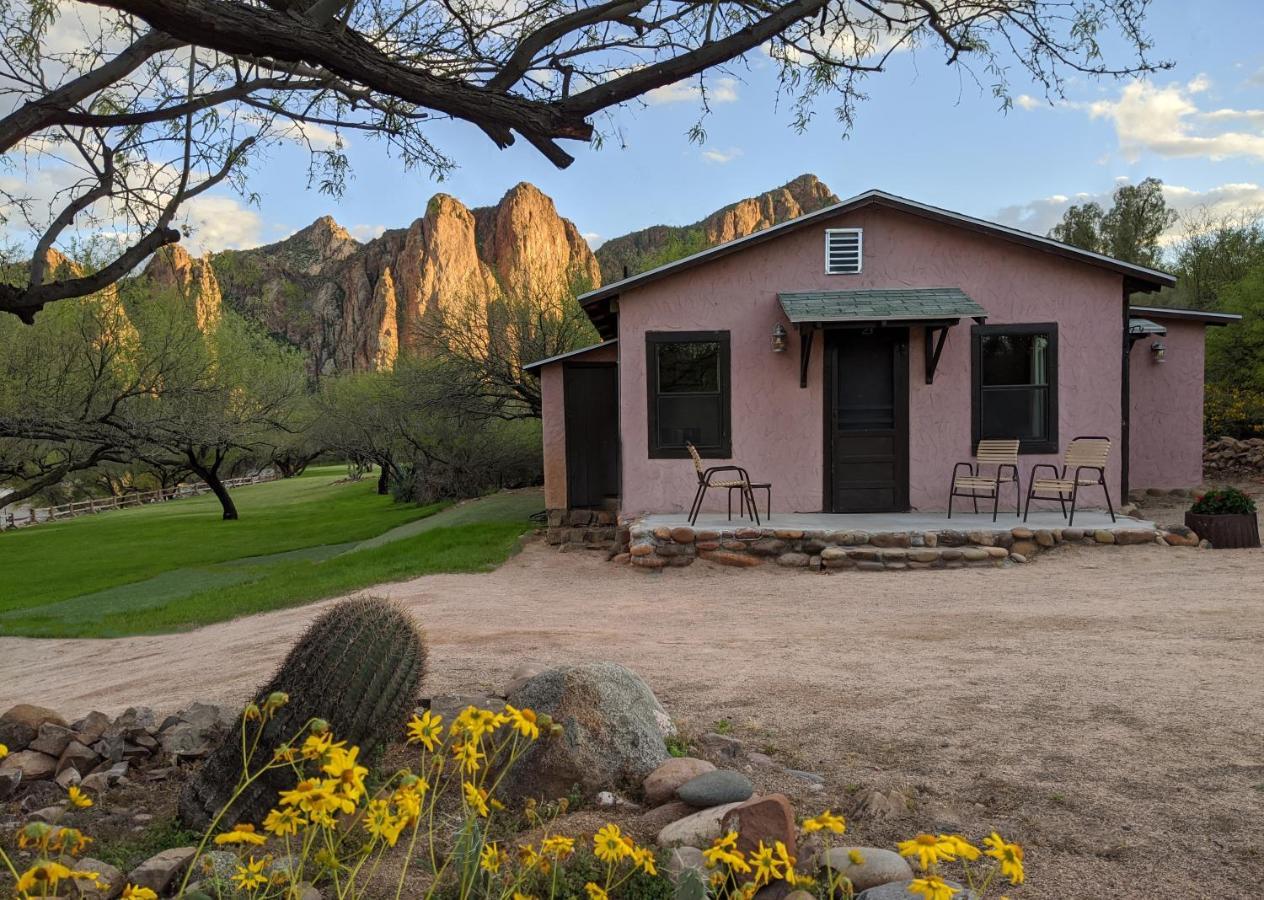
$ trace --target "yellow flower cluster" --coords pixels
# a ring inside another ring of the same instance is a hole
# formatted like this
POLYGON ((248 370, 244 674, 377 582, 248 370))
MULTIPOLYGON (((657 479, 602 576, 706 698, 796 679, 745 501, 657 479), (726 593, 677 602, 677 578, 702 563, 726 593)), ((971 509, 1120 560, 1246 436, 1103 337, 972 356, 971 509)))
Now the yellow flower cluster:
MULTIPOLYGON (((1015 886, 1024 882, 1023 850, 1020 845, 1006 841, 995 831, 982 841, 987 849, 981 850, 960 835, 923 833, 900 843, 897 849, 902 856, 915 860, 925 875, 910 885, 910 890, 921 894, 928 900, 948 900, 956 890, 943 882, 936 870, 941 863, 959 861, 963 864, 977 862, 983 855, 996 860, 996 869, 1015 886)), ((966 873, 969 880, 973 881, 973 874, 968 867, 966 873)))

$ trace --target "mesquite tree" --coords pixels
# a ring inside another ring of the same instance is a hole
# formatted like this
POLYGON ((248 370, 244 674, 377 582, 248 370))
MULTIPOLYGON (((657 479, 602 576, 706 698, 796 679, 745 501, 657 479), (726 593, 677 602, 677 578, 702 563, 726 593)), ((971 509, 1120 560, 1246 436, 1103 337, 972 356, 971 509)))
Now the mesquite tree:
MULTIPOLYGON (((830 98, 842 126, 849 129, 864 77, 881 71, 893 52, 919 47, 972 74, 1008 105, 1010 72, 1021 72, 1056 97, 1066 73, 1125 76, 1165 66, 1152 60, 1144 21, 1149 0, 676 0, 54 0, 14 0, 0 5, 0 109, 0 153, 26 179, 11 179, 2 198, 8 218, 29 230, 28 278, 0 287, 0 308, 28 322, 50 302, 93 293, 121 279, 157 248, 179 241, 182 206, 223 182, 248 193, 248 164, 280 140, 307 145, 313 185, 336 195, 349 173, 341 136, 352 131, 381 139, 405 167, 447 171, 455 161, 431 141, 433 121, 457 119, 474 126, 502 148, 522 137, 559 168, 573 161, 559 141, 601 141, 593 120, 662 86, 693 80, 705 115, 708 74, 763 52, 776 64, 797 127, 805 127, 822 98, 830 98), (91 271, 61 277, 44 266, 45 251, 96 229, 115 237, 111 257, 91 271)), ((701 118, 691 136, 703 137, 701 118)))

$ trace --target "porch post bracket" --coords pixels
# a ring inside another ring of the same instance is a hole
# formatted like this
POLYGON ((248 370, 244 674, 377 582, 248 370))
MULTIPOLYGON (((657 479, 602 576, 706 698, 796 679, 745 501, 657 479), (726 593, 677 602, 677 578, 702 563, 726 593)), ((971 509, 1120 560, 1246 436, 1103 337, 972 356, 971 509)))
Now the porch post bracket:
POLYGON ((925 382, 929 385, 934 383, 934 375, 941 356, 948 331, 951 325, 945 324, 941 325, 928 325, 924 327, 925 382))
POLYGON ((800 352, 800 388, 806 388, 811 351, 814 336, 812 327, 807 324, 800 324, 801 347, 800 352))

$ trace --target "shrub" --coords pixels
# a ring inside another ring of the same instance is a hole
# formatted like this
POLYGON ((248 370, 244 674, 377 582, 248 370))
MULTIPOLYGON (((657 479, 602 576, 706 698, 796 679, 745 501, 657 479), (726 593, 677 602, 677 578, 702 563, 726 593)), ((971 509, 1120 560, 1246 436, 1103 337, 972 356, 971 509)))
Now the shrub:
POLYGON ((1202 515, 1217 515, 1252 514, 1256 512, 1256 504, 1251 498, 1239 489, 1232 487, 1211 490, 1198 497, 1190 511, 1195 514, 1202 515))
MULTIPOLYGON (((277 707, 267 718, 258 738, 266 747, 278 747, 308 721, 322 720, 341 737, 372 750, 399 732, 413 705, 425 670, 426 654, 424 639, 411 615, 397 604, 381 598, 361 597, 339 603, 318 617, 292 649, 269 684, 260 691, 258 703, 247 706, 239 726, 242 732, 270 706, 277 707), (277 706, 281 696, 288 702, 277 706)), ((237 819, 257 821, 266 813, 276 793, 287 781, 287 772, 275 771, 239 791, 246 748, 229 739, 217 747, 197 775, 184 788, 179 803, 181 820, 192 827, 205 828, 219 810, 237 819)))
POLYGON ((1204 434, 1210 438, 1223 436, 1246 438, 1264 436, 1264 391, 1253 390, 1208 382, 1205 389, 1204 420, 1204 434))

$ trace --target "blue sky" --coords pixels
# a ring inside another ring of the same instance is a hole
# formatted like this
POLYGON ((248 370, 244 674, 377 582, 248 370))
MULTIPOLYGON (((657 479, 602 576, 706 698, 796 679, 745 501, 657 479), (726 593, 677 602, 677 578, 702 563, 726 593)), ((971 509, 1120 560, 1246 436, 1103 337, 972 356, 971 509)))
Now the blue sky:
POLYGON ((760 55, 736 80, 711 83, 724 102, 714 102, 704 145, 691 144, 684 135, 699 111, 686 90, 666 91, 646 105, 615 112, 620 132, 600 150, 571 144, 576 161, 568 170, 556 170, 525 143, 499 151, 475 128, 452 122, 436 125, 435 139, 460 165, 444 183, 406 171, 364 135, 349 135, 348 151, 356 173, 344 197, 335 200, 306 187, 304 155, 296 148, 278 150, 257 166, 251 185, 260 201, 252 207, 225 191, 193 220, 199 227, 191 242, 199 251, 274 241, 328 213, 362 238, 421 216, 431 195, 446 191, 471 206, 492 204, 519 180, 535 183, 594 241, 649 225, 690 223, 726 203, 773 187, 805 172, 815 173, 842 197, 873 187, 1044 233, 1068 202, 1107 196, 1120 179, 1163 178, 1176 208, 1210 204, 1218 211, 1264 207, 1264 44, 1264 4, 1257 0, 1187 3, 1159 0, 1150 17, 1156 56, 1174 61, 1176 67, 1139 81, 1069 81, 1066 101, 1052 106, 1016 73, 1012 84, 1017 106, 1003 114, 989 91, 948 68, 933 50, 895 56, 886 72, 869 77, 852 136, 845 141, 827 103, 806 135, 792 130, 788 110, 776 108, 772 66, 760 55))

